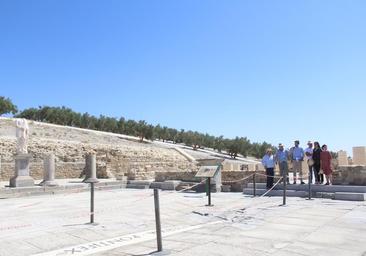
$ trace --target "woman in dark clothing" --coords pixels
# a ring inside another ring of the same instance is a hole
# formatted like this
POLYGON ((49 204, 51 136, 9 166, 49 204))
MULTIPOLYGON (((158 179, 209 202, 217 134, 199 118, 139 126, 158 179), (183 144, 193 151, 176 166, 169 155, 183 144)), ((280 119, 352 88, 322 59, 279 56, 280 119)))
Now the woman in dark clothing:
POLYGON ((321 150, 319 142, 314 142, 313 156, 312 156, 314 163, 313 167, 314 169, 315 178, 316 184, 321 184, 325 181, 324 180, 323 174, 320 173, 321 163, 320 155, 321 155, 322 150, 321 150))

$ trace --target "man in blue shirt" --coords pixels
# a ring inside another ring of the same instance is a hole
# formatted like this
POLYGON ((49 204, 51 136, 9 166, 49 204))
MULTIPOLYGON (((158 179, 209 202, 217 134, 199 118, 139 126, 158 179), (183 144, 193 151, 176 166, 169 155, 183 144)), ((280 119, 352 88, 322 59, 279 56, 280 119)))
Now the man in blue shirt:
MULTIPOLYGON (((286 175, 286 182, 289 183, 288 172, 288 151, 284 149, 284 146, 281 142, 278 147, 278 149, 276 153, 275 160, 278 164, 279 166, 280 174, 283 178, 283 175, 286 175)), ((284 180, 283 182, 285 182, 284 180)))
POLYGON ((267 189, 271 189, 273 186, 274 177, 275 159, 273 155, 272 150, 270 147, 269 149, 267 149, 266 153, 263 158, 262 161, 262 163, 266 170, 267 180, 267 189))
POLYGON ((292 184, 296 184, 297 178, 297 172, 299 172, 299 176, 301 184, 306 184, 303 182, 302 163, 303 159, 304 161, 304 150, 300 147, 299 146, 300 142, 297 140, 295 141, 295 145, 292 149, 291 147, 291 158, 293 170, 294 179, 294 183, 292 184))

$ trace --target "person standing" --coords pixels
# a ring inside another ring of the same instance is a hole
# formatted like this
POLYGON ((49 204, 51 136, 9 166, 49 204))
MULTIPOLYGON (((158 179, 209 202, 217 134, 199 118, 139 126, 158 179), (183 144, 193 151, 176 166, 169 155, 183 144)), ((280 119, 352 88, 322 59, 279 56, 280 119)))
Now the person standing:
POLYGON ((275 156, 275 160, 278 165, 279 165, 280 175, 283 177, 284 174, 286 177, 286 181, 284 180, 283 182, 287 182, 285 183, 289 184, 288 169, 288 151, 284 149, 284 146, 281 142, 278 147, 278 149, 275 156))
POLYGON ((262 161, 263 166, 265 167, 267 178, 267 186, 266 184, 267 189, 271 189, 273 185, 274 175, 275 161, 272 150, 270 147, 269 149, 267 149, 266 153, 263 158, 262 161))
POLYGON ((332 170, 331 163, 332 157, 330 153, 327 148, 327 145, 323 145, 322 147, 321 158, 321 168, 326 176, 326 184, 324 185, 332 185, 332 170))
POLYGON ((322 150, 321 150, 319 142, 314 142, 314 146, 312 158, 314 163, 313 167, 315 179, 315 184, 322 184, 323 182, 323 174, 320 174, 321 166, 321 160, 320 158, 322 150))
POLYGON ((309 181, 307 181, 311 184, 313 181, 313 163, 314 165, 313 156, 313 145, 311 141, 308 141, 307 145, 309 146, 305 149, 305 155, 307 159, 307 164, 309 168, 309 181))
POLYGON ((299 146, 300 142, 297 140, 293 143, 295 143, 295 145, 292 149, 291 147, 291 157, 293 168, 294 181, 293 184, 296 184, 297 178, 297 171, 299 174, 299 176, 301 184, 306 184, 303 182, 302 163, 303 159, 304 161, 304 150, 299 146))

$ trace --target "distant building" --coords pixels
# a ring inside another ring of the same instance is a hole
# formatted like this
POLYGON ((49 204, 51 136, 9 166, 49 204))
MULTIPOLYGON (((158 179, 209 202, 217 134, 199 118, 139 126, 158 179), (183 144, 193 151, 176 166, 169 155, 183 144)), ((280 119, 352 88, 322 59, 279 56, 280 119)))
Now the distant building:
POLYGON ((353 164, 356 165, 366 165, 366 147, 362 146, 360 147, 353 147, 353 164))
POLYGON ((341 166, 347 166, 349 165, 347 153, 347 152, 342 150, 338 152, 338 165, 341 166))

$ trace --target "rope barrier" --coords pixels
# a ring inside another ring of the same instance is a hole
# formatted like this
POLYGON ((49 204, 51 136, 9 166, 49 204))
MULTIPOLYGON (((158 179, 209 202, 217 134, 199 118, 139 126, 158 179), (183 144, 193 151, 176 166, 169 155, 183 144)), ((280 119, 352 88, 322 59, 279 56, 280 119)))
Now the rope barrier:
POLYGON ((263 194, 260 196, 260 198, 265 196, 266 195, 275 188, 276 185, 278 185, 279 181, 280 183, 283 178, 280 178, 274 185, 263 194))
POLYGON ((201 182, 189 187, 178 191, 175 191, 172 193, 177 192, 175 193, 180 193, 191 189, 201 184, 202 184, 208 180, 206 179, 202 180, 201 182))

